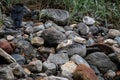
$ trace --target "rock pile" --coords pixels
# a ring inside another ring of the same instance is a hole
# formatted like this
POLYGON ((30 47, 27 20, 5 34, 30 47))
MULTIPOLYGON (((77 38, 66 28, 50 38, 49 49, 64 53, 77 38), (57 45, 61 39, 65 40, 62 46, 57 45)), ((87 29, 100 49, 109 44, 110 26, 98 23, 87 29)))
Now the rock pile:
POLYGON ((10 23, 9 18, 4 19, 4 20, 8 20, 3 23, 9 25, 4 25, 3 26, 0 30, 0 65, 1 63, 0 70, 0 79, 7 80, 120 80, 120 31, 115 29, 111 29, 104 27, 102 27, 99 25, 96 26, 95 23, 96 21, 92 18, 88 16, 83 17, 83 22, 79 22, 78 24, 70 24, 70 22, 68 26, 68 18, 70 17, 68 12, 64 10, 54 9, 45 9, 40 12, 40 19, 43 20, 36 23, 32 21, 24 22, 22 24, 23 27, 17 30, 15 30, 11 28, 12 24, 11 24, 7 24, 10 23))

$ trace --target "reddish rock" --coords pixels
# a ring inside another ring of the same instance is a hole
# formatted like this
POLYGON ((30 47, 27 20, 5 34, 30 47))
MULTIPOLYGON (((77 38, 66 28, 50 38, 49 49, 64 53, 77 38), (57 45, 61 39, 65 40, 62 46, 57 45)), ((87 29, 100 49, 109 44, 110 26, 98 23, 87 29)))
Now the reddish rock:
POLYGON ((0 41, 0 48, 1 48, 6 52, 10 54, 14 51, 15 47, 15 44, 14 43, 10 43, 7 41, 0 41))
POLYGON ((95 76, 95 72, 89 67, 83 64, 79 64, 81 65, 78 65, 74 73, 73 72, 74 78, 74 80, 98 80, 96 74, 95 76))

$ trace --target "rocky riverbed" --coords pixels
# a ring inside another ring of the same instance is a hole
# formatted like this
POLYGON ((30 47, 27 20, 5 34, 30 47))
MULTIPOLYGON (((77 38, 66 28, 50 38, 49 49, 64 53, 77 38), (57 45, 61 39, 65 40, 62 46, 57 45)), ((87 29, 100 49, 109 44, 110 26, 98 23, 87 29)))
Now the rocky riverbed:
MULTIPOLYGON (((82 21, 78 23, 74 24, 72 24, 68 23, 69 18, 70 16, 68 11, 56 9, 44 9, 40 11, 39 17, 41 21, 35 22, 31 20, 32 21, 23 21, 22 24, 23 27, 15 30, 13 28, 12 20, 8 17, 4 17, 4 21, 3 19, 4 24, 0 28, 0 80, 120 80, 120 30, 104 27, 106 26, 101 26, 99 21, 99 24, 96 24, 96 20, 88 16, 84 16, 82 21)), ((36 15, 31 18, 36 19, 36 15)))

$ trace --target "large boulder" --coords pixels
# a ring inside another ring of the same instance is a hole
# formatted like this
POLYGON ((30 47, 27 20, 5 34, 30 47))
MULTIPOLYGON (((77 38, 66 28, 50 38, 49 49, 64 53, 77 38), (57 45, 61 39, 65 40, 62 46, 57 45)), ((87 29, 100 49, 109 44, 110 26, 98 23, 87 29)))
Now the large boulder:
POLYGON ((56 46, 61 42, 66 39, 66 37, 62 32, 55 30, 57 29, 50 28, 45 30, 44 30, 42 34, 43 39, 45 40, 45 44, 47 44, 47 46, 56 46))
POLYGON ((69 16, 70 16, 68 11, 64 10, 56 9, 43 9, 42 11, 41 9, 40 16, 41 19, 46 18, 52 20, 58 24, 61 25, 65 25, 68 21, 69 16))
POLYGON ((116 65, 115 65, 105 53, 101 52, 96 52, 94 53, 93 53, 89 55, 85 58, 87 62, 91 65, 97 66, 102 73, 104 73, 111 69, 111 70, 116 71, 117 69, 116 65))

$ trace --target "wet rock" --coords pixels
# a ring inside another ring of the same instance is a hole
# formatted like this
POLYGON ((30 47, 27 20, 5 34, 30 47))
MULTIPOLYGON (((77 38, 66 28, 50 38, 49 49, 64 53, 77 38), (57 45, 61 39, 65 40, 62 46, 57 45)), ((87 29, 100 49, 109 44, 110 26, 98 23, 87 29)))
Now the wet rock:
POLYGON ((81 65, 78 65, 75 71, 74 70, 73 76, 75 80, 98 80, 96 74, 95 76, 95 72, 89 67, 83 64, 79 64, 81 65))
POLYGON ((15 37, 11 35, 8 35, 7 38, 8 41, 10 41, 14 39, 15 37))
POLYGON ((63 52, 59 52, 56 54, 50 54, 47 60, 53 63, 58 64, 63 64, 69 61, 68 54, 63 52))
POLYGON ((24 57, 22 55, 18 54, 14 54, 10 55, 16 60, 16 62, 20 64, 20 65, 24 65, 26 61, 24 57))
POLYGON ((40 24, 35 24, 35 26, 33 28, 33 32, 37 32, 41 30, 44 30, 45 28, 43 24, 44 23, 38 23, 40 24))
POLYGON ((0 43, 0 48, 1 48, 8 53, 11 54, 13 53, 15 46, 15 44, 14 43, 10 43, 6 40, 3 39, 3 41, 1 38, 0 43))
POLYGON ((66 39, 66 37, 63 33, 52 28, 48 29, 47 29, 43 31, 42 36, 45 41, 45 44, 47 44, 47 46, 57 46, 58 44, 66 39))
POLYGON ((68 51, 68 55, 71 56, 75 54, 77 54, 83 57, 86 55, 86 46, 78 43, 73 43, 72 45, 68 46, 69 47, 65 49, 68 51))
POLYGON ((68 61, 70 62, 67 62, 61 66, 62 74, 62 75, 67 76, 72 76, 72 74, 76 69, 77 65, 72 61, 68 61))
POLYGON ((35 37, 31 40, 31 44, 35 46, 39 46, 38 47, 44 44, 44 39, 40 37, 35 37))
POLYGON ((55 49, 53 48, 43 47, 39 47, 38 50, 40 53, 47 53, 45 54, 55 53, 55 49))
POLYGON ((88 16, 84 16, 83 18, 83 22, 88 25, 93 25, 95 22, 96 21, 92 18, 88 16))
POLYGON ((64 25, 68 22, 69 14, 67 11, 58 9, 43 9, 40 13, 40 18, 42 18, 42 19, 46 17, 52 20, 58 24, 60 25, 64 25))
POLYGON ((22 67, 17 63, 13 63, 9 65, 12 70, 13 74, 17 77, 20 78, 27 77, 27 75, 22 67))
POLYGON ((48 62, 50 61, 45 61, 43 64, 43 68, 45 72, 49 75, 51 74, 55 74, 57 69, 56 65, 53 63, 48 62))
POLYGON ((91 65, 97 66, 101 72, 101 73, 105 73, 110 69, 114 71, 118 70, 117 69, 116 65, 112 62, 108 56, 102 52, 97 52, 93 53, 89 55, 85 58, 87 62, 91 65))
POLYGON ((87 35, 90 29, 89 28, 85 23, 80 23, 77 25, 77 29, 78 29, 80 35, 87 35))
POLYGON ((54 76, 50 76, 49 75, 48 80, 69 80, 69 79, 62 77, 54 76))
POLYGON ((14 80, 15 77, 14 76, 12 70, 8 65, 7 67, 6 67, 1 68, 0 66, 0 79, 3 80, 14 80))
POLYGON ((84 64, 88 66, 89 67, 90 67, 88 63, 85 61, 87 60, 85 60, 80 56, 76 54, 74 55, 69 59, 71 60, 75 62, 75 63, 79 65, 80 64, 84 64))
POLYGON ((108 33, 109 37, 113 38, 117 36, 120 36, 120 31, 115 29, 110 29, 108 33))
POLYGON ((28 64, 28 69, 32 72, 41 72, 42 70, 42 61, 36 59, 32 59, 34 60, 28 64))

